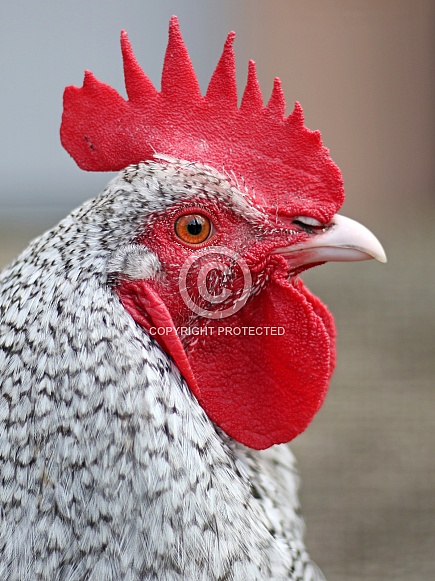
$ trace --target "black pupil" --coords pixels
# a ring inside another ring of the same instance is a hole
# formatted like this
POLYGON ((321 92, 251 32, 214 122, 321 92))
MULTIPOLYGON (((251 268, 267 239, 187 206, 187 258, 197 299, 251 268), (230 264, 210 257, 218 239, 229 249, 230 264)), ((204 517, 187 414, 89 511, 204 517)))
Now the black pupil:
POLYGON ((187 230, 190 235, 195 236, 199 235, 202 231, 203 227, 203 222, 198 220, 197 218, 192 218, 187 225, 187 230))

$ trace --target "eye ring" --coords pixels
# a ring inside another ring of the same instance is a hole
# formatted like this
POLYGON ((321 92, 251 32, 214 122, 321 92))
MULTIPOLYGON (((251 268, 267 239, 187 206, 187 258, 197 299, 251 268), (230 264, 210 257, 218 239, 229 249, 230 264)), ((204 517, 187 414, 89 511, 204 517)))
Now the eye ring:
POLYGON ((179 216, 175 222, 174 227, 176 236, 183 242, 190 245, 198 245, 204 242, 209 238, 212 231, 212 224, 210 219, 205 215, 197 212, 179 216))

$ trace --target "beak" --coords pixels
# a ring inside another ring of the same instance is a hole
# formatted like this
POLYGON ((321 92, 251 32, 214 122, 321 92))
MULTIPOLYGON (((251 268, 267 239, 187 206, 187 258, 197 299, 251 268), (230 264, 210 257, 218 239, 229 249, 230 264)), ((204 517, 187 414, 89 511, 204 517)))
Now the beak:
POLYGON ((311 238, 305 242, 296 245, 275 249, 273 252, 288 256, 292 253, 298 253, 298 264, 333 261, 339 262, 368 260, 373 258, 383 263, 387 262, 386 254, 381 244, 371 231, 361 224, 351 219, 337 214, 327 228, 317 234, 313 234, 311 238))

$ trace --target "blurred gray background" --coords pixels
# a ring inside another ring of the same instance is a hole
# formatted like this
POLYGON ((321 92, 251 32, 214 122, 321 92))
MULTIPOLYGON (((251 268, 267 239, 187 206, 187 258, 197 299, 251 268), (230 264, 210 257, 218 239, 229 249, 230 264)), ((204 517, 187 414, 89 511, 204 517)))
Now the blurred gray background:
POLYGON ((124 94, 119 43, 119 30, 126 28, 139 62, 158 87, 170 15, 176 13, 204 92, 229 30, 237 30, 236 52, 240 93, 245 82, 248 58, 256 60, 265 101, 269 97, 274 75, 281 77, 290 113, 295 99, 304 106, 307 127, 322 130, 323 139, 343 173, 348 197, 342 211, 373 229, 384 244, 389 258, 387 266, 376 263, 330 264, 306 274, 308 285, 328 304, 335 315, 338 329, 338 365, 326 403, 307 432, 293 442, 303 477, 302 502, 308 528, 307 541, 312 555, 330 580, 388 580, 419 581, 433 578, 435 563, 435 429, 434 276, 433 255, 435 251, 434 138, 434 32, 435 2, 431 0, 158 0, 48 0, 1 2, 0 13, 1 128, 0 267, 6 264, 35 236, 104 187, 111 175, 81 172, 61 147, 58 135, 64 85, 81 85, 85 67, 124 94))

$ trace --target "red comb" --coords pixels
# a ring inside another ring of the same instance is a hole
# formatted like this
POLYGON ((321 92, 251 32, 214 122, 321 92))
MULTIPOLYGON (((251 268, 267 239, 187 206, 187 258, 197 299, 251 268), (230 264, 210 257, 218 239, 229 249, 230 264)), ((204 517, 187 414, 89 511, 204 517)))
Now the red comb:
POLYGON ((111 87, 101 82, 87 70, 82 88, 70 86, 65 89, 61 134, 62 144, 82 169, 93 171, 114 171, 151 158, 157 153, 209 165, 233 177, 236 183, 244 184, 250 192, 255 192, 257 201, 268 207, 280 207, 294 215, 309 206, 319 219, 327 220, 337 211, 344 198, 340 171, 330 158, 328 150, 322 145, 320 133, 308 130, 304 125, 302 108, 297 102, 291 115, 285 118, 285 101, 280 82, 276 78, 269 102, 264 107, 254 62, 249 62, 248 77, 240 108, 238 107, 233 44, 234 33, 229 34, 221 57, 209 84, 206 95, 202 96, 194 70, 180 32, 177 18, 172 16, 169 29, 169 40, 162 73, 161 92, 157 91, 136 61, 126 33, 122 31, 121 40, 127 101, 111 87))

